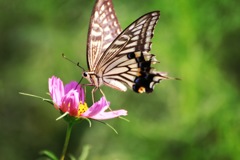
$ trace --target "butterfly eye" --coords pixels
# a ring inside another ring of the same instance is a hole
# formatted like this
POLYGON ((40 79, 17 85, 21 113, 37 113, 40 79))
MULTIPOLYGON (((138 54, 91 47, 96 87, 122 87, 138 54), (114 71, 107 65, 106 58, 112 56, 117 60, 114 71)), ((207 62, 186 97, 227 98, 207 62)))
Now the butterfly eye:
POLYGON ((82 77, 87 77, 89 75, 85 72, 84 71, 82 75, 84 76, 82 77))

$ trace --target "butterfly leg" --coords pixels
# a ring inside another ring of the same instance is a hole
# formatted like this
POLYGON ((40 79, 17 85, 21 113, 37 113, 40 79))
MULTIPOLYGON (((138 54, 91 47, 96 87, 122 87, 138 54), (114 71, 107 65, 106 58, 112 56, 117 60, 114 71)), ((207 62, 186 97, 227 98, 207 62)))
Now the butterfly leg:
POLYGON ((102 96, 106 98, 105 94, 104 93, 101 89, 101 88, 96 87, 92 89, 92 99, 94 104, 95 100, 94 96, 95 92, 99 89, 102 95, 102 96))
POLYGON ((94 87, 92 90, 92 99, 94 105, 95 100, 94 95, 98 88, 99 87, 94 87))
MULTIPOLYGON (((107 99, 104 93, 101 89, 100 87, 99 89, 101 93, 105 98, 107 101, 107 99)), ((110 105, 108 109, 111 111, 113 110, 110 108, 110 105)))
POLYGON ((99 89, 102 95, 106 98, 105 94, 104 93, 101 89, 100 87, 99 89))

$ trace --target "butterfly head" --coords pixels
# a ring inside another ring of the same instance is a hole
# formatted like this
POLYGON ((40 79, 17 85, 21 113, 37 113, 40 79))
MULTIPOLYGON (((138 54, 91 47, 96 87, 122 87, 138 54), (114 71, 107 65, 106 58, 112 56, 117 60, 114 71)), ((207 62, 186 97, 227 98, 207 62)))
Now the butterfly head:
POLYGON ((82 73, 82 75, 85 79, 86 78, 90 75, 85 71, 82 73))
POLYGON ((89 72, 85 71, 83 71, 82 76, 87 79, 89 80, 90 79, 90 75, 89 72))
POLYGON ((82 76, 83 77, 86 79, 92 84, 91 76, 89 72, 85 71, 83 71, 82 76))
POLYGON ((87 79, 90 83, 91 84, 97 87, 101 86, 102 84, 101 78, 100 80, 98 75, 95 74, 97 73, 87 71, 83 71, 82 76, 87 79))

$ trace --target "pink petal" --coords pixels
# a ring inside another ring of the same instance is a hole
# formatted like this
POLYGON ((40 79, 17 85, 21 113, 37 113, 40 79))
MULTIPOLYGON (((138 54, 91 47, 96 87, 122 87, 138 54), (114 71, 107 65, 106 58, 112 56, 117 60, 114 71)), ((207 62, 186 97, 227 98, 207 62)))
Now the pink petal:
POLYGON ((80 85, 79 95, 79 99, 83 104, 85 101, 85 96, 84 87, 83 89, 80 85))
POLYGON ((89 118, 99 120, 103 120, 115 118, 121 116, 125 116, 127 115, 127 111, 125 110, 120 110, 105 112, 105 110, 109 108, 110 102, 109 102, 104 98, 106 97, 102 97, 99 101, 93 104, 86 112, 81 115, 81 117, 89 118))
POLYGON ((62 106, 60 108, 62 112, 69 112, 69 115, 73 116, 77 116, 78 115, 78 111, 79 99, 78 100, 79 95, 77 91, 75 90, 71 90, 63 97, 62 102, 62 106))
POLYGON ((59 106, 59 108, 63 113, 68 112, 68 105, 69 105, 67 101, 67 97, 63 97, 61 106, 59 106))
POLYGON ((79 100, 82 101, 83 104, 85 101, 85 96, 84 89, 81 87, 82 86, 77 83, 79 82, 73 81, 71 82, 67 84, 66 83, 64 90, 65 88, 65 93, 67 93, 72 89, 77 90, 77 91, 79 94, 79 100))
POLYGON ((79 101, 79 93, 75 91, 72 93, 71 94, 71 104, 69 110, 69 114, 72 116, 78 116, 79 101))
POLYGON ((71 89, 75 90, 79 89, 79 85, 78 84, 76 81, 71 81, 70 83, 66 84, 64 88, 65 92, 66 93, 67 93, 71 90, 73 90, 71 89))
POLYGON ((99 101, 94 103, 88 110, 81 115, 82 117, 86 117, 91 118, 91 117, 96 115, 102 112, 104 112, 108 107, 109 109, 110 102, 107 102, 105 98, 103 96, 99 101))
POLYGON ((125 116, 127 115, 127 111, 122 109, 123 110, 118 110, 106 112, 100 113, 91 117, 88 118, 99 120, 105 120, 115 118, 121 116, 125 116))
POLYGON ((62 101, 61 103, 61 101, 65 93, 64 94, 64 89, 63 82, 58 78, 54 76, 53 75, 50 79, 49 77, 49 91, 51 98, 52 96, 53 101, 56 105, 61 106, 62 101))

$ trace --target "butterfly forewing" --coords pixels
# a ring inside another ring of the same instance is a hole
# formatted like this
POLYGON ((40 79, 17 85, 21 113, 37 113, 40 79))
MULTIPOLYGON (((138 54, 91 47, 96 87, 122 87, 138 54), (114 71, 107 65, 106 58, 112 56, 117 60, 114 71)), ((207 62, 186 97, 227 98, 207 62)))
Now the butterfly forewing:
POLYGON ((114 8, 113 7, 112 0, 97 0, 93 9, 90 22, 88 34, 87 47, 87 57, 88 67, 91 71, 95 70, 97 63, 104 53, 104 52, 119 34, 120 34, 121 30, 119 23, 115 14, 114 8))

